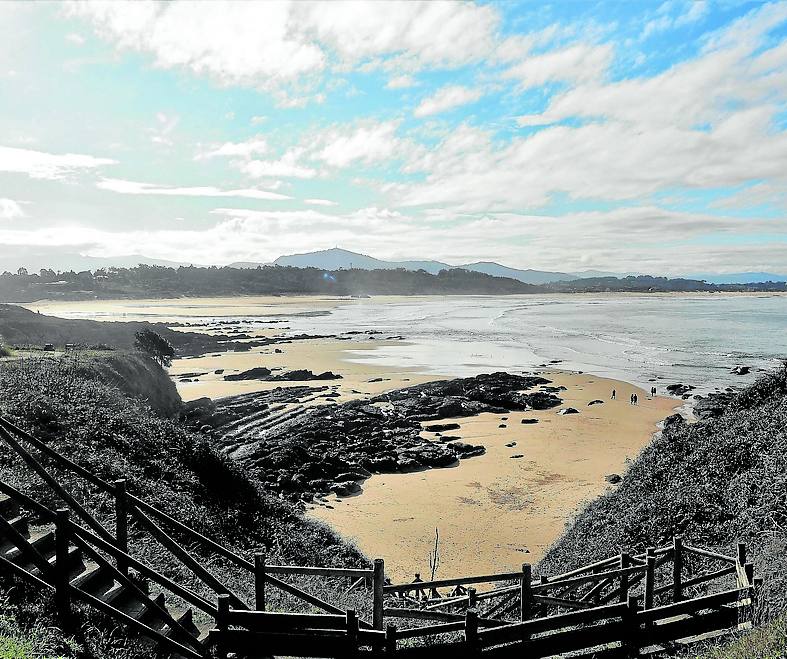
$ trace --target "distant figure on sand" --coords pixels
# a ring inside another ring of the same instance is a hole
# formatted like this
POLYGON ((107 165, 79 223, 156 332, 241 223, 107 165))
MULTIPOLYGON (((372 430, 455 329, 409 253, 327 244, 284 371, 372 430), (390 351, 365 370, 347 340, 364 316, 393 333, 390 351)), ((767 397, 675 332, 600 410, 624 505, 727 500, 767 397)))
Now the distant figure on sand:
POLYGON ((614 388, 611 393, 611 399, 614 400, 616 399, 616 391, 614 388))
POLYGON ((651 388, 651 397, 655 397, 656 395, 656 387, 654 386, 652 387, 651 388))
POLYGON ((633 395, 633 403, 634 405, 638 405, 638 396, 635 392, 633 395))

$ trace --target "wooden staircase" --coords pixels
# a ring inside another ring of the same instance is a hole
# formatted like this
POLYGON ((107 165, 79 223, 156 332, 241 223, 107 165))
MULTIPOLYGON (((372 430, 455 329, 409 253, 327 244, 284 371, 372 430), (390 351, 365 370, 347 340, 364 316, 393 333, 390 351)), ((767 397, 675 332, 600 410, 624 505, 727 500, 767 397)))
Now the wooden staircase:
MULTIPOLYGON (((149 581, 135 578, 134 584, 124 583, 116 579, 116 570, 109 566, 100 564, 87 555, 84 549, 70 542, 65 553, 65 573, 71 587, 94 598, 165 637, 170 638, 184 645, 188 644, 195 650, 205 647, 210 626, 206 625, 201 628, 194 624, 192 608, 178 608, 167 605, 165 593, 151 594, 149 581), (191 644, 184 631, 193 638, 191 644)), ((0 521, 0 550, 0 558, 45 582, 49 580, 40 559, 44 560, 54 571, 63 574, 62 566, 58 562, 55 527, 54 523, 32 524, 29 515, 22 512, 18 502, 0 493, 0 521), (18 547, 20 537, 34 552, 18 547)))

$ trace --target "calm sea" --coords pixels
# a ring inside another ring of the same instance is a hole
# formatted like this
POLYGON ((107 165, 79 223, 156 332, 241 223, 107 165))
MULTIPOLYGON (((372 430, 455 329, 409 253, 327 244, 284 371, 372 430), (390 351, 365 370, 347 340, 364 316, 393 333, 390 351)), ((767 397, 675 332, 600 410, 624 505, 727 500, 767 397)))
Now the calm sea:
POLYGON ((652 377, 666 383, 685 382, 706 390, 751 382, 759 370, 773 368, 787 356, 787 296, 771 295, 741 296, 605 296, 567 295, 551 296, 417 298, 381 303, 374 300, 354 300, 324 316, 295 318, 288 322, 293 330, 328 333, 356 330, 374 330, 406 337, 407 344, 386 343, 374 351, 358 351, 354 359, 397 365, 412 365, 436 373, 461 376, 496 370, 527 370, 553 360, 561 360, 560 367, 620 379, 649 387, 652 377), (752 367, 752 376, 731 376, 729 370, 738 364, 752 367))

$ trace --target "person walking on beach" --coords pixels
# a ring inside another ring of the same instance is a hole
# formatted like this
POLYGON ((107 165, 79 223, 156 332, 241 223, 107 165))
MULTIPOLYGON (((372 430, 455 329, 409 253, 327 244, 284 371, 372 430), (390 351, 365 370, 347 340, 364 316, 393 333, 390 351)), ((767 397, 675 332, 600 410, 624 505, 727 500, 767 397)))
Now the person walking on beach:
POLYGON ((616 398, 616 391, 614 388, 611 393, 611 400, 615 400, 616 398))
POLYGON ((630 394, 630 404, 633 405, 634 403, 634 393, 630 394))
POLYGON ((633 403, 635 406, 638 405, 638 396, 635 392, 633 395, 633 403))

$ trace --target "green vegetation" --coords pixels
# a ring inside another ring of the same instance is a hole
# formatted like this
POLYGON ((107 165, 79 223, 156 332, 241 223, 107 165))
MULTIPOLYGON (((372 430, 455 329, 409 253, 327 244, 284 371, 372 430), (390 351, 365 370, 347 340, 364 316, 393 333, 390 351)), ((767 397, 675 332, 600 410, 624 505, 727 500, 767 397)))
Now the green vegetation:
POLYGON ((12 356, 13 352, 10 348, 2 344, 0 344, 0 358, 12 356))
POLYGON ((175 355, 175 350, 169 341, 153 330, 145 329, 135 333, 135 348, 150 355, 161 367, 169 367, 175 355))
MULTIPOLYGON (((28 359, 0 364, 0 413, 47 442, 50 446, 107 480, 127 478, 129 490, 194 528, 222 542, 249 558, 254 551, 266 550, 271 562, 323 565, 368 565, 366 559, 323 525, 305 519, 293 505, 264 493, 229 461, 215 451, 206 438, 187 431, 175 421, 159 417, 147 404, 129 396, 109 381, 108 373, 117 372, 123 360, 131 360, 126 372, 133 372, 145 356, 115 354, 109 367, 105 358, 28 359)), ((159 545, 132 525, 130 543, 134 554, 181 583, 215 598, 159 545)), ((55 508, 61 504, 4 446, 0 447, 0 478, 55 508)), ((114 635, 90 636, 90 630, 114 628, 100 625, 84 625, 75 640, 83 649, 79 657, 133 657, 132 645, 119 647, 114 635)), ((68 490, 87 502, 90 512, 112 529, 112 505, 108 498, 85 486, 83 481, 48 464, 68 490)), ((17 618, 27 633, 36 625, 53 623, 49 613, 52 603, 30 595, 15 602, 20 608, 17 618)), ((365 594, 344 596, 347 584, 305 580, 300 583, 318 595, 365 611, 365 594)), ((241 596, 250 599, 253 586, 248 574, 206 555, 203 561, 241 596)), ((271 593, 270 606, 292 609, 303 608, 302 603, 275 591, 271 593)), ((18 581, 0 579, 0 592, 15 584, 14 593, 20 593, 18 581)))
POLYGON ((716 645, 705 649, 699 653, 687 653, 682 659, 783 659, 787 653, 787 617, 779 617, 769 623, 727 643, 716 645))
POLYGON ((717 285, 695 280, 647 276, 603 277, 542 285, 531 285, 513 279, 460 269, 441 270, 437 275, 421 270, 368 270, 356 269, 336 270, 328 274, 322 269, 279 266, 264 266, 246 269, 227 267, 167 267, 142 264, 134 268, 109 268, 92 271, 55 273, 51 270, 41 270, 39 274, 29 273, 23 269, 16 273, 5 272, 0 275, 0 299, 18 302, 57 298, 65 299, 239 295, 282 295, 315 294, 344 295, 518 294, 527 293, 624 291, 786 291, 787 283, 770 283, 717 285))
MULTIPOLYGON (((540 565, 545 570, 567 569, 617 552, 620 546, 636 550, 670 543, 674 534, 681 534, 688 544, 722 549, 728 554, 739 539, 749 544, 749 559, 755 563, 757 574, 765 579, 759 601, 758 618, 767 622, 787 610, 787 464, 787 365, 777 372, 760 378, 755 384, 738 394, 720 417, 692 424, 673 422, 634 461, 620 486, 591 503, 570 525, 563 537, 552 547, 540 565)), ((787 653, 783 621, 768 630, 740 643, 756 643, 758 638, 781 643, 780 657, 787 653)), ((742 656, 735 654, 709 655, 713 657, 742 656)), ((756 657, 772 655, 755 653, 745 656, 756 657)))

